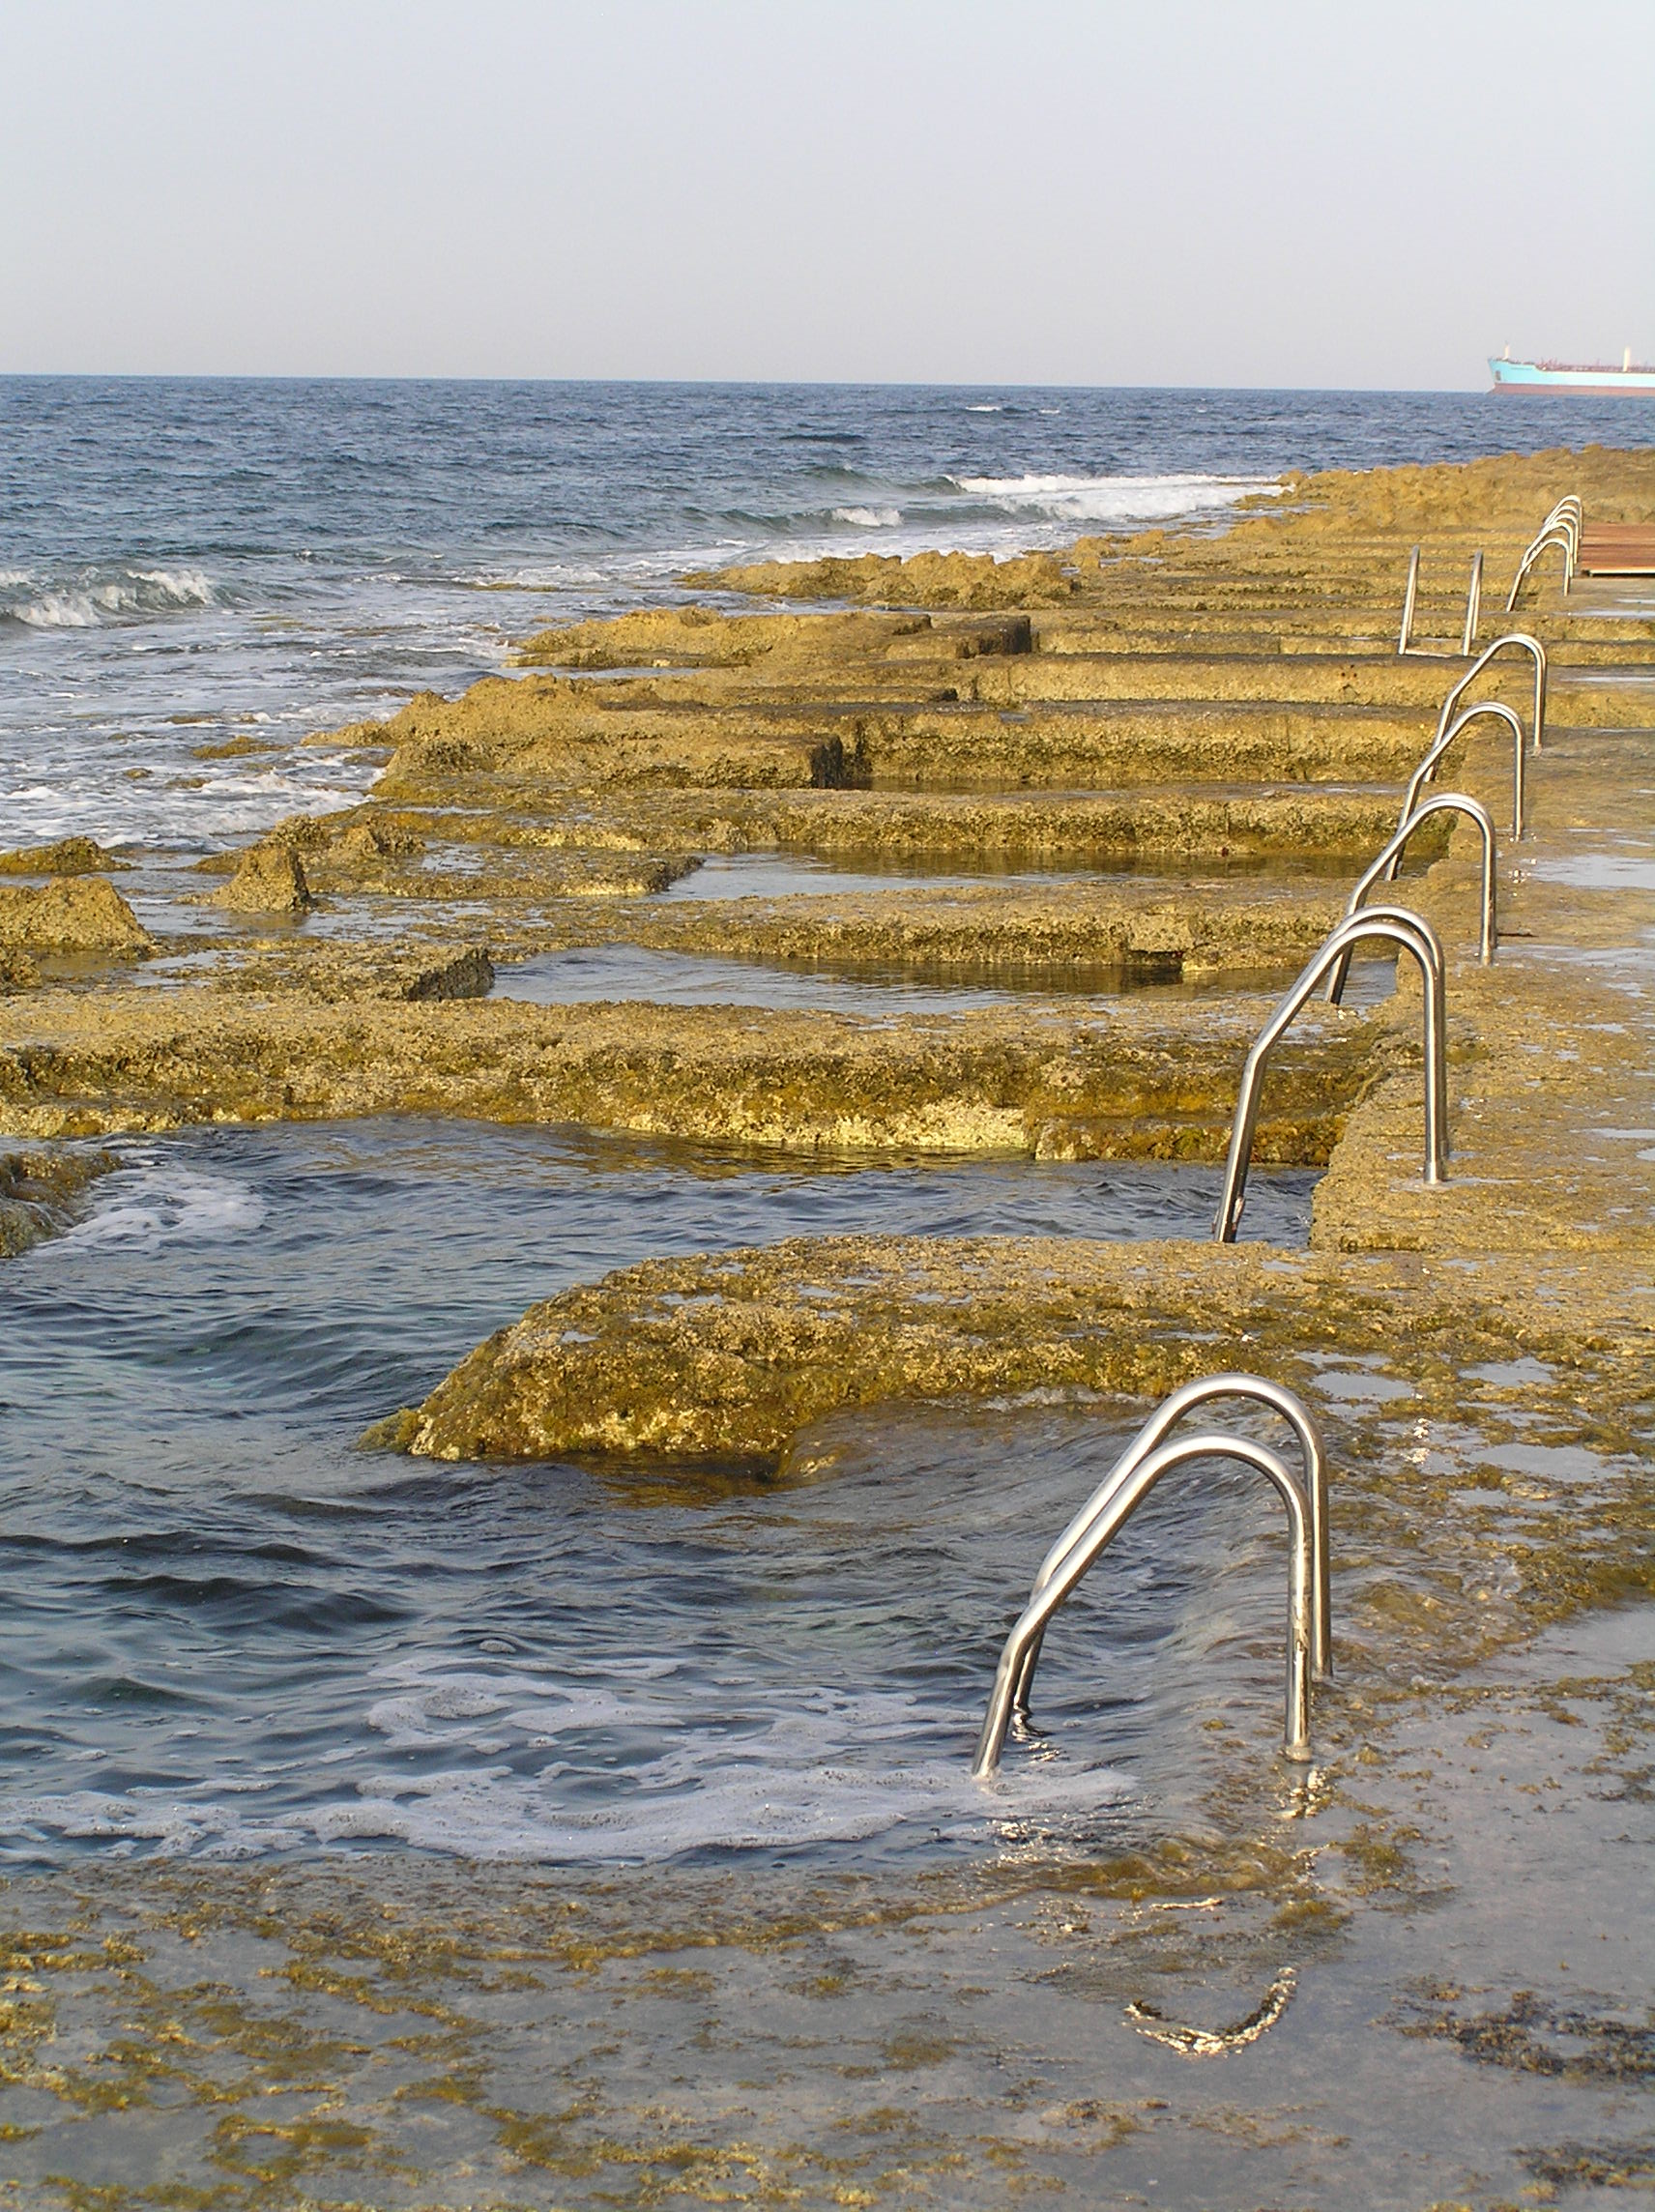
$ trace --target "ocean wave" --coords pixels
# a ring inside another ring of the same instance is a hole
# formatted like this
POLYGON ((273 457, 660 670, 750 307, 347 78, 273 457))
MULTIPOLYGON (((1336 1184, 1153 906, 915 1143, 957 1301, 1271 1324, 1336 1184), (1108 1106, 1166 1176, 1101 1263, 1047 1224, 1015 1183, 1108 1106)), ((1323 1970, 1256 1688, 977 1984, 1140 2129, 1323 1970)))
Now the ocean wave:
POLYGON ((950 480, 960 491, 1009 513, 1024 513, 1068 522, 1132 523, 1166 519, 1196 512, 1221 510, 1251 495, 1275 495, 1281 488, 1277 480, 1193 475, 1087 477, 1029 474, 1013 478, 961 477, 950 480))
POLYGON ((832 517, 835 521, 865 528, 886 528, 898 526, 903 521, 900 509, 893 508, 850 507, 832 509, 832 517))
POLYGON ((44 587, 28 571, 0 571, 0 592, 30 587, 30 596, 0 606, 0 616, 34 629, 85 629, 214 605, 218 598, 213 579, 197 569, 124 568, 110 573, 90 569, 44 587))

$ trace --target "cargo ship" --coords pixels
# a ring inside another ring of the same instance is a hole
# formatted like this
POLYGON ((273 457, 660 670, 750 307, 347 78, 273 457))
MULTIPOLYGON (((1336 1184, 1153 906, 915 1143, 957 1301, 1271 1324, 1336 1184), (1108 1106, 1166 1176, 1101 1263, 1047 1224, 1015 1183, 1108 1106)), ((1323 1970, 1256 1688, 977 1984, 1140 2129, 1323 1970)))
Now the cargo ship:
POLYGON ((1495 391, 1508 393, 1655 397, 1655 365, 1634 364, 1629 347, 1620 365, 1512 361, 1508 347, 1503 358, 1489 358, 1489 366, 1495 391))

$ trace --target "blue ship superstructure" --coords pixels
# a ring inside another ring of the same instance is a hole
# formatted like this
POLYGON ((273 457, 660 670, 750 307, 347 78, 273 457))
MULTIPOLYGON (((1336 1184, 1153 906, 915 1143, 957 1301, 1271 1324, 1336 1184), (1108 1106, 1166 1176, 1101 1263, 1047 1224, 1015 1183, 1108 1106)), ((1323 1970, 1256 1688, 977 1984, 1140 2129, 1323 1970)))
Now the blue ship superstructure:
POLYGON ((1511 393, 1543 393, 1624 396, 1655 396, 1655 365, 1634 364, 1628 348, 1620 365, 1513 361, 1508 354, 1488 360, 1495 390, 1511 393))

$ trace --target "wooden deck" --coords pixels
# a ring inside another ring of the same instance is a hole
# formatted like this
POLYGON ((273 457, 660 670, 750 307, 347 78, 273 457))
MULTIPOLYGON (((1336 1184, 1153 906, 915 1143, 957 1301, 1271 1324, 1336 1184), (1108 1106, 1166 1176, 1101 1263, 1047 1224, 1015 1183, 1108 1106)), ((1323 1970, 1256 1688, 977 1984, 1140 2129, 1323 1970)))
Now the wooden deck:
POLYGON ((1589 524, 1582 531, 1578 571, 1597 575, 1655 575, 1655 526, 1643 524, 1589 524))

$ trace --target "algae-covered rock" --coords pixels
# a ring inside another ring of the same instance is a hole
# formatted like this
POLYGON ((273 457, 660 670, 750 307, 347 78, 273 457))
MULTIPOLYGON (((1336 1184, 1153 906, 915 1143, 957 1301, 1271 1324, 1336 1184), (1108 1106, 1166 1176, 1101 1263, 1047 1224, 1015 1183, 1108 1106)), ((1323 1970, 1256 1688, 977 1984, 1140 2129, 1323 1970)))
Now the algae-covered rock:
POLYGON ((418 857, 424 849, 424 840, 418 834, 396 826, 375 820, 358 820, 341 831, 333 844, 332 851, 343 860, 371 865, 382 860, 418 857))
POLYGON ((766 661, 849 660, 879 652, 896 641, 931 631, 929 617, 864 614, 801 615, 780 614, 729 616, 695 603, 675 608, 640 610, 618 617, 542 631, 525 642, 514 656, 518 664, 598 670, 637 667, 748 669, 766 661))
POLYGON ((474 946, 445 961, 422 968, 407 981, 400 995, 410 1003, 485 998, 494 987, 495 971, 486 949, 474 946))
MULTIPOLYGON (((1064 1390, 1157 1396, 1201 1373, 1237 1366, 1311 1389, 1326 1354, 1368 1359, 1404 1351, 1419 1372, 1435 1371, 1453 1391, 1464 1365, 1515 1343, 1550 1356, 1581 1335, 1583 1317, 1605 1333, 1608 1358, 1645 1366, 1653 1338, 1636 1269, 1538 1268, 1468 1284, 1462 1266, 1176 1241, 1126 1244, 1068 1238, 861 1237, 790 1239, 769 1247, 646 1262, 538 1303, 478 1347, 417 1410, 389 1416, 361 1441, 441 1460, 545 1458, 575 1453, 784 1463, 796 1437, 825 1416, 899 1400, 974 1400, 1064 1390)), ((1637 1398, 1636 1372, 1625 1374, 1620 1395, 1637 1398)))
POLYGON ((0 994, 15 993, 34 988, 40 981, 39 970, 26 954, 18 948, 0 950, 0 994))
POLYGON ((1000 560, 987 554, 923 552, 907 558, 870 554, 848 558, 831 557, 810 562, 771 562, 690 574, 683 581, 692 588, 742 592, 758 597, 854 600, 897 606, 986 609, 1059 606, 1070 599, 1079 588, 1077 576, 1058 557, 1040 552, 1000 560))
POLYGON ((0 873, 31 875, 71 876, 123 869, 129 866, 89 836, 73 835, 45 844, 0 853, 0 873))
MULTIPOLYGON (((634 1004, 540 1006, 491 1000, 421 1004, 403 997, 410 974, 388 971, 317 993, 256 996, 200 985, 187 992, 57 993, 46 1037, 34 1008, 8 1021, 0 1000, 0 1127, 37 1139, 214 1121, 342 1118, 381 1112, 440 1113, 505 1121, 556 1121, 814 1154, 901 1150, 1080 1158, 1222 1159, 1238 1072, 1262 1006, 1164 1008, 1124 1000, 1105 1021, 1046 1006, 995 1007, 889 1025, 821 1011, 634 1004)), ((1308 1013, 1279 1051, 1261 1120, 1256 1157, 1301 1165, 1324 1161, 1345 1116, 1369 1085, 1379 1031, 1308 1013)))
POLYGON ((54 952, 108 952, 139 957, 153 950, 153 943, 131 909, 108 882, 101 877, 71 877, 35 888, 0 889, 0 946, 54 952))
POLYGON ((216 897, 216 902, 232 911, 273 914, 303 914, 313 904, 303 863, 292 843, 271 838, 247 849, 241 859, 230 882, 216 897))
POLYGON ((17 1152, 0 1155, 0 1257, 13 1256, 71 1225, 78 1213, 80 1201, 92 1182, 120 1164, 115 1154, 102 1151, 92 1153, 17 1152))

